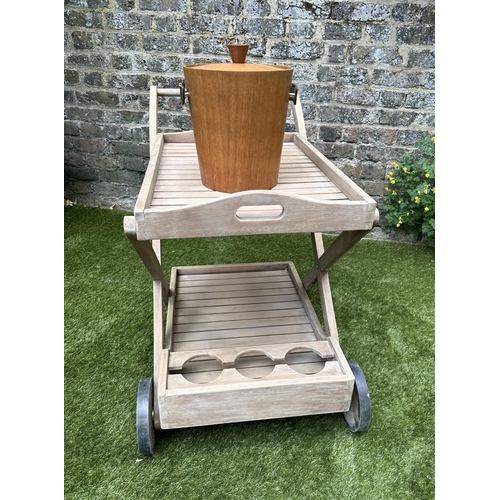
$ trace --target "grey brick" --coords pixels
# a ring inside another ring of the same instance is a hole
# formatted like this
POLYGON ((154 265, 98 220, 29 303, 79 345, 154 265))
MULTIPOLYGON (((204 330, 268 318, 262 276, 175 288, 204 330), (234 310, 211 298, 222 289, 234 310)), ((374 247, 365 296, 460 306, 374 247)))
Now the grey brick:
POLYGON ((104 7, 105 8, 109 6, 109 1, 111 0, 65 0, 65 5, 70 6, 72 5, 78 7, 96 8, 100 8, 104 7))
POLYGON ((235 32, 237 34, 247 34, 251 36, 274 37, 283 37, 285 33, 285 26, 283 20, 273 19, 264 19, 251 19, 237 20, 235 32))
POLYGON ((303 59, 308 60, 320 58, 324 50, 323 44, 316 42, 278 42, 271 47, 271 56, 278 58, 303 59))
POLYGON ((95 35, 94 39, 95 45, 105 49, 113 49, 122 51, 131 50, 140 50, 140 39, 138 35, 129 33, 112 32, 114 33, 100 33, 95 35))
POLYGON ((156 17, 156 31, 164 33, 171 33, 176 32, 177 28, 177 22, 176 18, 170 15, 163 17, 156 17))
POLYGON ((134 59, 134 67, 141 70, 151 72, 161 72, 172 73, 181 72, 182 66, 180 58, 176 56, 161 56, 156 54, 144 57, 137 55, 134 59))
POLYGON ((362 144, 373 144, 379 143, 387 146, 391 145, 395 142, 397 131, 396 129, 375 127, 364 127, 352 126, 352 127, 343 127, 342 139, 346 142, 352 142, 362 144))
POLYGON ((366 106, 372 106, 376 104, 378 100, 379 96, 379 91, 375 91, 364 88, 356 87, 339 86, 335 88, 335 100, 340 103, 361 105, 366 106))
POLYGON ((376 47, 354 46, 350 51, 348 59, 351 64, 377 64, 382 63, 396 66, 402 64, 402 58, 397 48, 383 47, 376 47))
POLYGON ((148 164, 148 158, 143 158, 130 156, 120 157, 120 168, 132 171, 141 172, 145 172, 147 168, 148 164))
POLYGON ((419 87, 419 76, 417 73, 404 70, 396 70, 374 69, 372 79, 372 84, 388 87, 404 88, 419 87))
POLYGON ((387 125, 397 127, 407 127, 411 125, 414 121, 417 115, 415 112, 400 111, 396 111, 383 109, 379 111, 378 118, 379 116, 378 123, 381 125, 387 125))
POLYGON ((342 143, 317 142, 313 144, 320 152, 329 158, 336 159, 354 159, 354 145, 350 144, 342 143))
POLYGON ((139 0, 139 9, 144 10, 148 10, 164 12, 186 12, 186 0, 139 0))
POLYGON ((421 112, 416 113, 416 115, 413 123, 417 126, 423 127, 429 129, 434 129, 435 127, 435 114, 434 112, 430 113, 423 112, 419 111, 421 112))
POLYGON ((422 50, 418 51, 413 49, 409 54, 408 59, 408 66, 412 67, 435 68, 435 54, 434 50, 422 50))
POLYGON ((251 16, 255 16, 260 17, 267 16, 271 13, 271 8, 270 3, 266 0, 247 0, 247 11, 251 16))
POLYGON ((215 54, 222 55, 220 54, 228 55, 227 42, 225 39, 206 37, 201 36, 193 41, 193 53, 202 53, 215 54))
POLYGON ((106 14, 106 21, 108 28, 118 30, 147 30, 151 29, 152 23, 151 15, 140 15, 133 13, 117 12, 119 13, 112 13, 106 14))
POLYGON ((225 2, 221 2, 220 0, 192 0, 192 11, 201 14, 206 14, 229 15, 233 16, 238 15, 242 12, 242 2, 235 0, 229 0, 225 2))
POLYGON ((115 4, 117 9, 127 11, 131 10, 135 8, 135 0, 115 0, 115 4))
MULTIPOLYGON (((344 162, 342 165, 342 169, 348 176, 356 178, 358 182, 362 180, 377 181, 385 180, 386 172, 385 167, 376 162, 365 160, 360 160, 356 155, 356 162, 344 162)), ((384 187, 388 184, 384 183, 384 187)))
POLYGON ((345 41, 360 40, 362 32, 361 25, 354 23, 326 23, 324 29, 324 33, 323 40, 334 40, 345 41))
MULTIPOLYGON (((289 65, 293 68, 293 80, 296 81, 300 80, 311 81, 315 79, 315 75, 316 69, 313 63, 307 63, 293 62, 289 65)), ((300 92, 300 85, 299 90, 300 92)))
POLYGON ((74 137, 71 142, 74 149, 76 151, 87 153, 95 153, 102 152, 106 149, 107 145, 107 141, 102 138, 84 138, 74 137))
POLYGON ((424 74, 424 86, 426 89, 433 90, 435 89, 435 73, 428 72, 424 74))
POLYGON ((327 58, 328 62, 335 63, 342 63, 344 60, 346 51, 346 47, 342 45, 332 45, 328 47, 328 56, 327 58))
POLYGON ((394 108, 404 107, 406 99, 408 94, 402 92, 390 91, 382 91, 380 97, 380 102, 383 107, 394 108))
POLYGON ((292 21, 287 22, 288 30, 288 35, 292 38, 296 38, 309 39, 313 38, 316 32, 317 26, 316 22, 308 21, 292 21))
POLYGON ((311 100, 315 102, 325 102, 332 101, 333 91, 333 87, 328 85, 308 84, 301 84, 299 88, 299 94, 302 99, 306 99, 311 100))
POLYGON ((75 92, 72 90, 64 90, 64 96, 63 94, 64 101, 65 103, 72 104, 76 103, 76 99, 75 92))
POLYGON ((435 30, 434 26, 404 26, 396 29, 396 39, 397 43, 401 44, 418 45, 433 45, 435 41, 435 30))
POLYGON ((411 23, 419 23, 434 24, 435 21, 434 6, 428 6, 422 7, 415 4, 398 4, 393 7, 392 14, 393 19, 400 22, 411 23))
POLYGON ((183 37, 172 35, 145 35, 143 41, 144 49, 148 51, 165 51, 174 53, 178 53, 187 52, 188 46, 188 41, 187 37, 183 37))
POLYGON ((91 104, 107 106, 116 106, 118 103, 118 98, 117 94, 105 91, 96 91, 92 92, 75 92, 75 96, 78 103, 83 104, 91 104))
POLYGON ((328 142, 336 142, 340 140, 342 136, 342 131, 341 127, 335 126, 319 126, 319 132, 318 136, 321 141, 328 142))
POLYGON ((210 17, 199 15, 194 15, 190 16, 187 16, 180 19, 180 26, 182 31, 189 34, 195 34, 207 32, 213 34, 222 34, 227 33, 227 22, 223 19, 216 17, 210 17))
POLYGON ((103 74, 99 72, 90 72, 84 74, 83 80, 86 85, 95 86, 103 86, 103 74))
POLYGON ((114 74, 109 77, 107 81, 107 85, 114 88, 119 89, 124 89, 149 90, 149 78, 147 74, 114 74))
POLYGON ((370 122, 370 114, 369 110, 358 108, 350 108, 340 107, 336 105, 323 105, 318 108, 320 121, 352 124, 360 124, 370 122))
POLYGON ((99 12, 89 12, 69 10, 64 12, 64 24, 67 26, 73 26, 89 28, 102 28, 102 14, 99 12))
POLYGON ((75 84, 79 83, 80 78, 79 77, 79 72, 75 70, 65 69, 64 72, 64 80, 65 84, 75 84))
POLYGON ((65 164, 64 171, 65 177, 77 180, 84 181, 94 181, 98 180, 98 176, 96 170, 90 167, 83 165, 78 166, 72 165, 65 160, 65 164))
POLYGON ((317 75, 318 81, 330 81, 338 83, 360 85, 368 82, 368 71, 364 68, 348 67, 320 66, 317 75))
MULTIPOLYGON (((80 122, 81 137, 96 138, 112 138, 114 134, 110 132, 110 127, 106 127, 101 124, 98 124, 86 122, 80 122)), ((115 127, 115 133, 118 128, 119 127, 115 127)), ((117 133, 121 136, 121 131, 117 133)))
POLYGON ((71 33, 71 37, 73 44, 74 48, 79 49, 92 49, 94 46, 94 42, 93 38, 92 33, 85 32, 79 31, 75 31, 71 33))
POLYGON ((285 18, 308 19, 329 19, 331 12, 331 7, 329 3, 321 0, 292 0, 288 1, 278 0, 277 13, 285 18))
POLYGON ((144 175, 140 172, 118 169, 116 170, 103 170, 99 171, 99 179, 104 182, 129 185, 132 186, 139 186, 141 183, 144 175))
POLYGON ((128 141, 111 141, 110 144, 110 148, 109 150, 110 154, 123 155, 138 156, 144 158, 149 158, 149 144, 142 144, 134 142, 128 141))
POLYGON ((356 159, 364 161, 379 162, 389 161, 393 159, 393 154, 391 149, 384 146, 374 145, 358 145, 356 148, 356 159))
POLYGON ((408 147, 414 146, 420 140, 428 137, 431 135, 428 131, 416 130, 399 130, 397 133, 396 142, 398 145, 405 146, 410 146, 408 147))
POLYGON ((336 20, 349 21, 382 21, 388 18, 391 13, 389 7, 387 6, 374 3, 357 3, 343 2, 334 4, 331 17, 336 20))
POLYGON ((435 108, 435 97, 434 93, 413 93, 408 95, 406 99, 405 106, 409 108, 435 108))
POLYGON ((72 135, 76 136, 80 135, 80 131, 79 124, 71 121, 65 120, 64 123, 64 134, 67 135, 72 135))
POLYGON ((391 32, 391 28, 387 26, 383 25, 373 24, 368 24, 365 29, 367 34, 372 42, 384 43, 389 41, 391 32))
POLYGON ((112 55, 111 58, 111 66, 115 69, 119 70, 130 69, 132 68, 132 58, 128 55, 112 55))
POLYGON ((65 109, 65 117, 67 120, 82 121, 87 121, 97 123, 101 123, 105 121, 106 113, 103 109, 87 108, 75 107, 67 106, 65 109))

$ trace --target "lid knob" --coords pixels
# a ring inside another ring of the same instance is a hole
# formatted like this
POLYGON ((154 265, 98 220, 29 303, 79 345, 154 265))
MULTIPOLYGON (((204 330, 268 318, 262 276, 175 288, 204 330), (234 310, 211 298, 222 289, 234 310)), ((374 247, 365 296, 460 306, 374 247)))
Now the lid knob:
POLYGON ((245 63, 246 57, 248 51, 249 45, 247 44, 227 44, 231 58, 233 63, 245 63))

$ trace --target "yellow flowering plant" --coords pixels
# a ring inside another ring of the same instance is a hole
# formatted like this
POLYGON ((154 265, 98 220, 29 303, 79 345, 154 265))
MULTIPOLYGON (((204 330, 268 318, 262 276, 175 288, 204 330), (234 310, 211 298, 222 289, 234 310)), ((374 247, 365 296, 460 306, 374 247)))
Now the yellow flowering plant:
POLYGON ((386 223, 385 227, 395 228, 413 234, 426 245, 434 245, 435 241, 435 137, 421 140, 415 144, 416 150, 403 156, 400 163, 393 162, 387 177, 389 184, 385 189, 387 193, 384 197, 384 202, 382 206, 385 212, 386 223))

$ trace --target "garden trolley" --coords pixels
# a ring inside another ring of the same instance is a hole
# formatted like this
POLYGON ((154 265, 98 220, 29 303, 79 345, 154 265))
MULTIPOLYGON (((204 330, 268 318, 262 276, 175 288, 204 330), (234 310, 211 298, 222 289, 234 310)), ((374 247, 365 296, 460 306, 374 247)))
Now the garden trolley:
POLYGON ((150 274, 153 282, 154 338, 153 376, 139 380, 136 419, 138 449, 141 454, 154 454, 156 432, 169 429, 286 417, 331 413, 343 413, 350 431, 357 432, 368 429, 371 416, 370 396, 364 375, 356 362, 347 361, 340 347, 328 274, 328 269, 371 230, 379 220, 375 201, 308 142, 299 96, 289 95, 296 131, 284 134, 278 184, 270 190, 252 190, 230 193, 213 191, 201 183, 193 132, 158 133, 158 97, 163 96, 183 96, 183 89, 161 89, 153 85, 150 89, 150 159, 132 216, 124 216, 124 231, 150 274), (314 264, 301 280, 292 261, 183 267, 173 267, 168 281, 161 263, 161 240, 180 238, 273 234, 311 233, 314 264), (318 284, 324 327, 319 319, 308 297, 308 290, 318 284), (339 233, 332 244, 325 250, 322 233, 339 233))

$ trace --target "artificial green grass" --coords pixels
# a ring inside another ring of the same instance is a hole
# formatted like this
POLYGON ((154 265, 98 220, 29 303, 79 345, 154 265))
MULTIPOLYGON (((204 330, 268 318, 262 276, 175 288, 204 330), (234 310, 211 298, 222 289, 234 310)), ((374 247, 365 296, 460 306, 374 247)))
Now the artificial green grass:
MULTIPOLYGON (((134 422, 138 379, 152 376, 153 348, 152 286, 150 276, 123 232, 123 212, 78 206, 65 207, 65 389, 65 499, 186 499, 243 500, 250 499, 393 500, 434 498, 435 477, 434 472, 434 249, 421 246, 364 239, 336 263, 329 271, 341 348, 348 359, 357 361, 367 378, 372 404, 372 423, 365 433, 351 434, 341 414, 301 417, 166 431, 159 432, 154 456, 138 455, 134 422)), ((164 240, 162 256, 167 278, 172 266, 292 260, 302 277, 312 264, 311 236, 302 234, 223 238, 164 240)), ((309 295, 319 313, 319 297, 316 286, 309 295)), ((325 246, 335 237, 325 234, 325 246)))

